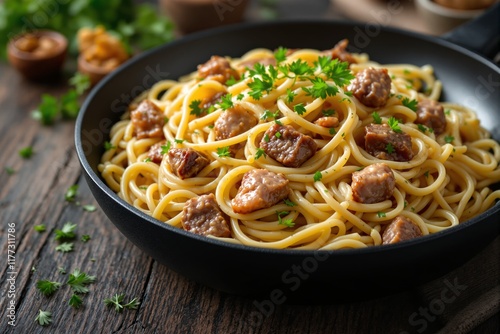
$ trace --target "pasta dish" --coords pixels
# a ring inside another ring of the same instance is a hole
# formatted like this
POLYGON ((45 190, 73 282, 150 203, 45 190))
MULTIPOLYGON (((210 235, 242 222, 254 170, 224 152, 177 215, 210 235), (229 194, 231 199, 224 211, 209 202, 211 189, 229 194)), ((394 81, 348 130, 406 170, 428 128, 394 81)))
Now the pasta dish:
POLYGON ((214 56, 192 73, 179 79, 160 81, 132 102, 127 113, 113 126, 98 168, 108 186, 128 203, 166 224, 208 237, 255 247, 334 250, 396 243, 451 228, 487 210, 500 198, 500 191, 490 186, 500 181, 500 146, 481 125, 474 111, 457 104, 439 101, 442 85, 435 77, 432 65, 381 64, 371 61, 368 55, 347 52, 347 40, 342 40, 330 50, 296 49, 253 49, 239 58, 214 56))

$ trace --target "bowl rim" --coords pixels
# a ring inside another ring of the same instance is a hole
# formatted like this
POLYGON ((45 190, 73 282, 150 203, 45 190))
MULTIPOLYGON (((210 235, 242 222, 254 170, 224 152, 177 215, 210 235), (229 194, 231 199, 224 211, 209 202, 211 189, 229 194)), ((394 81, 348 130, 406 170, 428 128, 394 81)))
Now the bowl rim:
MULTIPOLYGON (((154 225, 196 240, 216 246, 241 251, 270 254, 278 254, 284 256, 313 256, 318 252, 324 253, 335 256, 373 254, 391 252, 414 247, 431 243, 460 231, 468 229, 485 219, 496 214, 500 214, 500 201, 484 212, 458 225, 445 230, 403 242, 393 244, 334 250, 326 250, 280 249, 252 246, 227 242, 217 239, 195 234, 167 224, 148 215, 119 197, 101 178, 93 169, 88 161, 82 145, 82 124, 87 110, 98 92, 120 73, 127 71, 129 66, 146 58, 155 53, 167 52, 171 48, 202 39, 206 36, 211 36, 227 32, 233 32, 260 27, 270 27, 278 25, 309 24, 322 24, 339 25, 355 27, 366 23, 353 21, 349 22, 342 22, 326 19, 280 19, 274 21, 252 22, 234 24, 193 33, 136 55, 120 66, 93 87, 80 109, 75 125, 74 139, 76 151, 81 167, 94 184, 116 204, 154 225)), ((489 60, 469 50, 440 38, 397 28, 383 26, 381 30, 420 39, 429 42, 443 46, 466 55, 486 65, 494 72, 500 75, 500 68, 489 60)))
POLYGON ((479 15, 485 11, 489 7, 478 9, 457 9, 441 5, 431 0, 416 0, 416 4, 422 8, 433 14, 445 17, 451 19, 465 19, 465 20, 473 18, 479 15))

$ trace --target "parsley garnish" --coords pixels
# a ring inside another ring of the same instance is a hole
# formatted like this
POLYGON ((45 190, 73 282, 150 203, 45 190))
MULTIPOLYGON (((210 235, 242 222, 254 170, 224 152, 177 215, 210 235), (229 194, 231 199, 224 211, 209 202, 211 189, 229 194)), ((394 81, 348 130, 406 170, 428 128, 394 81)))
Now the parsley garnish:
POLYGON ((167 140, 166 145, 162 145, 161 148, 161 153, 162 155, 167 154, 171 146, 171 144, 169 140, 168 142, 167 140))
POLYGON ((277 111, 273 113, 271 111, 267 110, 266 109, 262 115, 261 115, 260 119, 266 121, 270 118, 277 118, 279 115, 279 111, 277 111))
POLYGON ((293 227, 295 224, 292 219, 282 219, 282 216, 285 216, 289 214, 289 212, 287 211, 277 211, 276 213, 278 217, 278 224, 280 225, 284 225, 288 227, 293 227))
POLYGON ((444 112, 446 115, 450 115, 451 111, 450 109, 445 109, 444 112))
POLYGON ((321 77, 311 78, 310 80, 313 85, 310 89, 305 87, 302 88, 306 93, 307 96, 311 96, 315 98, 320 98, 324 99, 328 96, 335 96, 338 92, 338 88, 335 86, 330 85, 325 82, 321 77))
POLYGON ((323 115, 329 117, 327 116, 331 116, 335 114, 336 112, 335 110, 331 109, 325 109, 327 110, 322 110, 322 113, 323 115))
POLYGON ((15 172, 15 170, 11 167, 6 167, 4 168, 8 175, 13 175, 15 172))
POLYGON ((52 317, 52 313, 48 311, 42 311, 40 308, 39 313, 35 319, 35 321, 38 321, 39 325, 44 326, 49 324, 52 322, 51 315, 52 317))
POLYGON ((55 97, 51 95, 47 94, 43 94, 41 98, 41 102, 38 106, 37 109, 32 112, 32 117, 37 120, 38 120, 44 125, 49 125, 53 123, 59 112, 59 103, 55 97))
POLYGON ((95 276, 91 276, 86 274, 87 273, 82 272, 78 269, 74 269, 72 273, 70 275, 68 279, 67 283, 72 289, 74 293, 80 293, 84 294, 88 292, 89 290, 88 291, 87 285, 88 285, 95 282, 96 278, 95 276))
POLYGON ((279 139, 280 137, 281 139, 282 134, 278 131, 275 133, 275 137, 279 139))
POLYGON ((313 178, 314 180, 314 182, 320 181, 322 178, 322 173, 320 171, 316 171, 314 174, 313 178))
POLYGON ((46 226, 43 224, 38 224, 40 225, 35 225, 34 228, 34 230, 40 233, 45 232, 46 230, 46 226))
POLYGON ((429 175, 429 171, 426 171, 424 174, 425 177, 427 178, 429 175))
POLYGON ((93 205, 84 205, 82 206, 83 210, 84 210, 88 212, 93 212, 97 210, 97 208, 93 205))
POLYGON ((373 119, 375 124, 381 124, 382 120, 379 114, 377 113, 379 112, 374 111, 372 114, 373 119))
POLYGON ((294 106, 294 110, 297 114, 302 115, 306 112, 306 109, 304 105, 302 104, 304 103, 300 103, 294 106))
POLYGON ((385 218, 386 217, 386 213, 384 212, 378 212, 377 214, 378 218, 385 218))
POLYGON ((287 56, 286 55, 288 51, 288 49, 283 47, 279 47, 274 53, 274 58, 276 59, 276 63, 278 64, 286 60, 287 56))
POLYGON ((390 143, 389 142, 386 146, 386 149, 387 153, 391 154, 395 151, 394 146, 390 143))
POLYGON ((91 239, 90 235, 84 234, 83 236, 82 234, 81 241, 85 243, 89 241, 91 239))
POLYGON ((334 128, 330 128, 329 131, 330 136, 331 135, 335 135, 336 133, 336 129, 334 128))
POLYGON ((269 142, 270 140, 269 135, 266 133, 265 133, 263 138, 265 142, 269 142))
POLYGON ((263 149, 262 148, 258 148, 255 155, 255 159, 258 159, 262 156, 267 157, 267 155, 263 149))
POLYGON ((174 139, 174 142, 178 144, 181 144, 186 140, 182 139, 174 139))
POLYGON ((306 74, 311 75, 314 73, 313 69, 309 66, 307 62, 299 58, 293 62, 288 66, 288 70, 293 73, 297 76, 301 76, 306 75, 306 74))
POLYGON ((287 98, 286 99, 288 103, 294 102, 293 101, 297 94, 293 92, 290 88, 288 88, 286 94, 287 94, 287 98))
POLYGON ((428 128, 421 124, 417 124, 418 129, 422 132, 424 133, 429 130, 428 128))
POLYGON ((404 97, 402 101, 402 104, 413 111, 417 112, 417 107, 418 101, 414 99, 410 100, 408 97, 404 97))
POLYGON ((115 146, 111 143, 109 141, 105 141, 104 144, 104 148, 106 151, 111 149, 115 149, 117 147, 115 146))
POLYGON ((62 229, 56 229, 55 231, 56 237, 55 235, 55 240, 64 241, 71 240, 75 238, 75 234, 74 231, 77 226, 76 224, 72 224, 71 222, 67 222, 63 227, 62 229))
POLYGON ((39 280, 36 285, 37 289, 43 294, 48 297, 49 296, 50 296, 54 293, 60 288, 61 284, 62 283, 45 280, 39 280))
POLYGON ((69 80, 69 84, 74 87, 77 94, 81 95, 89 88, 91 84, 90 77, 87 75, 80 72, 76 72, 69 80))
POLYGON ((25 147, 19 150, 19 154, 22 158, 26 159, 30 158, 33 154, 33 148, 30 146, 26 147, 25 147))
POLYGON ((55 248, 55 250, 60 252, 65 253, 73 251, 74 245, 74 243, 70 242, 63 242, 55 248))
POLYGON ((402 131, 399 125, 399 121, 394 117, 390 117, 388 120, 388 124, 394 132, 398 133, 402 133, 402 131))
POLYGON ((218 149, 216 150, 219 157, 230 157, 231 155, 229 148, 229 147, 225 146, 227 147, 216 148, 218 149))
POLYGON ((354 76, 349 68, 349 63, 345 62, 341 62, 337 59, 333 59, 328 62, 325 66, 322 66, 322 71, 324 72, 328 79, 332 80, 337 86, 342 87, 349 84, 352 79, 354 79, 354 76))
POLYGON ((115 311, 119 313, 124 309, 137 309, 140 304, 140 302, 136 299, 138 298, 134 298, 127 303, 126 304, 122 304, 125 297, 125 295, 123 294, 116 294, 111 298, 107 298, 104 300, 104 304, 109 307, 114 307, 115 311))
POLYGON ((69 300, 68 304, 72 307, 76 309, 80 307, 83 303, 83 301, 81 297, 75 293, 73 293, 69 300))
POLYGON ((191 115, 200 116, 202 115, 205 110, 204 109, 200 107, 201 101, 202 100, 192 100, 190 104, 189 103, 190 113, 191 115))
POLYGON ((74 202, 77 195, 79 186, 76 184, 71 186, 67 189, 67 190, 64 197, 66 201, 70 202, 74 202))
POLYGON ((455 138, 453 136, 449 135, 448 135, 444 137, 445 142, 447 143, 451 143, 453 142, 455 138))
POLYGON ((284 203, 288 206, 293 207, 297 205, 297 204, 292 201, 288 199, 284 199, 284 203))
POLYGON ((229 93, 222 97, 219 103, 220 107, 224 110, 226 110, 233 107, 234 106, 232 100, 232 95, 229 93))
POLYGON ((239 82, 239 81, 234 78, 234 76, 231 76, 230 79, 225 82, 225 85, 228 86, 228 87, 233 85, 239 82))

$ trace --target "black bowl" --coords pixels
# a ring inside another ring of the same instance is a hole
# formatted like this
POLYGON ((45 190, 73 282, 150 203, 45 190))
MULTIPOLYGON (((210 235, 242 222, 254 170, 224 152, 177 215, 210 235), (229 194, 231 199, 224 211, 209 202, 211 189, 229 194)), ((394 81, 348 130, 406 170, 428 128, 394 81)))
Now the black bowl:
POLYGON ((500 139, 499 79, 500 71, 494 64, 462 48, 442 40, 393 29, 344 23, 315 21, 311 22, 281 22, 239 25, 194 34, 136 57, 107 77, 90 94, 80 112, 76 126, 76 149, 90 189, 107 216, 124 235, 145 252, 170 268, 193 280, 222 291, 264 299, 277 304, 284 301, 307 302, 368 298, 405 289, 438 277, 464 263, 491 242, 500 232, 499 217, 500 205, 496 205, 484 213, 454 228, 399 244, 350 250, 322 251, 270 250, 230 244, 195 235, 162 223, 141 212, 118 197, 102 180, 97 169, 111 126, 117 121, 133 97, 148 88, 156 81, 167 78, 174 79, 195 70, 197 65, 204 62, 213 54, 239 56, 253 48, 262 47, 273 49, 278 47, 327 49, 343 38, 349 38, 353 51, 368 53, 373 60, 383 63, 409 63, 418 65, 431 64, 444 86, 443 99, 469 105, 478 111, 480 118, 496 139, 500 139))

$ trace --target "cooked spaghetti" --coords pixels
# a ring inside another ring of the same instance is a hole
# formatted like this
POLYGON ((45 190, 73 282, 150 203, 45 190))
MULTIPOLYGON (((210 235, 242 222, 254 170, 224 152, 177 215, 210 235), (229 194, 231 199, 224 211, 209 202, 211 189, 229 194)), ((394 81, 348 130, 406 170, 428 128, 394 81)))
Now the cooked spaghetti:
POLYGON ((481 125, 473 111, 454 103, 440 102, 441 82, 435 79, 432 67, 406 64, 383 65, 370 60, 367 54, 350 54, 345 49, 347 42, 342 40, 334 49, 326 51, 307 49, 252 50, 238 59, 215 57, 178 81, 166 80, 159 82, 135 100, 121 120, 113 126, 99 170, 107 184, 124 200, 140 210, 167 224, 203 235, 249 246, 284 249, 328 249, 357 248, 396 242, 448 229, 487 210, 500 198, 500 191, 493 191, 490 186, 500 181, 500 146, 481 125))

